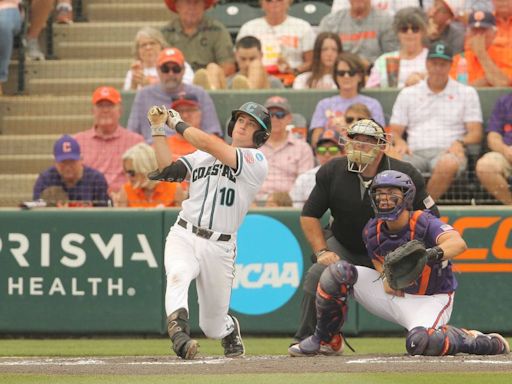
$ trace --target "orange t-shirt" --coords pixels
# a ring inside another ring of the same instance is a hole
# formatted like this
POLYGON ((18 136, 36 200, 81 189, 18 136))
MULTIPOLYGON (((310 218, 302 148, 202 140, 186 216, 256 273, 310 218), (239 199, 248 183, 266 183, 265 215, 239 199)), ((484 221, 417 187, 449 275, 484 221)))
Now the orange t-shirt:
POLYGON ((180 135, 176 134, 175 135, 167 137, 167 143, 171 151, 172 155, 172 160, 175 161, 182 156, 189 154, 195 151, 197 149, 180 135))
MULTIPOLYGON (((467 59, 468 83, 471 84, 476 80, 483 78, 485 75, 483 68, 474 53, 467 49, 463 54, 457 54, 453 60, 450 72, 450 76, 455 80, 457 76, 457 66, 462 55, 467 59)), ((512 80, 512 49, 510 48, 491 46, 488 50, 488 54, 495 64, 512 80)))
POLYGON ((512 16, 507 19, 503 19, 498 17, 496 21, 497 21, 497 33, 493 43, 493 45, 510 48, 512 49, 512 16))
POLYGON ((163 182, 159 182, 155 187, 152 195, 149 199, 141 188, 133 188, 129 182, 123 186, 127 196, 127 202, 129 207, 141 207, 174 206, 175 204, 174 200, 177 186, 177 183, 163 182))

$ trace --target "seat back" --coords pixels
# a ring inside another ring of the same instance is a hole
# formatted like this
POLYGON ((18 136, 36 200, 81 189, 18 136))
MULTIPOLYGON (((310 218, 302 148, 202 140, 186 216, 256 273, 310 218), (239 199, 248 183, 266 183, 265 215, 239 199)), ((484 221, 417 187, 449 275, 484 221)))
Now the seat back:
POLYGON ((243 24, 253 19, 263 16, 263 11, 259 8, 253 7, 245 3, 239 2, 234 3, 218 4, 206 13, 208 16, 217 20, 224 24, 230 33, 232 37, 236 37, 236 35, 243 24))
POLYGON ((323 2, 317 1, 303 1, 305 2, 295 3, 290 7, 289 14, 295 17, 300 18, 308 22, 313 26, 318 26, 323 17, 330 13, 332 7, 323 2))

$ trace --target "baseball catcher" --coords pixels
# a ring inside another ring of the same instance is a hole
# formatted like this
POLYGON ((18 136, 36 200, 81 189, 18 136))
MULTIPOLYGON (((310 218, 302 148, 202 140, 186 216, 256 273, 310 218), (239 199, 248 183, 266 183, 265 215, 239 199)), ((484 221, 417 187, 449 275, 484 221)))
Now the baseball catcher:
POLYGON ((382 318, 400 325, 407 329, 406 348, 409 355, 423 355, 438 356, 465 353, 485 355, 508 354, 511 348, 505 338, 496 333, 485 334, 474 330, 470 331, 448 325, 452 310, 457 282, 453 274, 450 260, 466 249, 466 244, 457 231, 426 211, 411 211, 416 189, 409 176, 397 171, 385 171, 376 175, 369 191, 371 201, 376 217, 368 222, 363 232, 363 239, 376 270, 361 266, 354 266, 343 260, 332 264, 322 273, 316 295, 317 325, 314 335, 289 348, 291 356, 311 356, 319 353, 322 343, 327 342, 340 331, 346 316, 349 296, 353 296, 368 311, 382 318), (381 274, 385 275, 384 279, 379 278, 381 274))

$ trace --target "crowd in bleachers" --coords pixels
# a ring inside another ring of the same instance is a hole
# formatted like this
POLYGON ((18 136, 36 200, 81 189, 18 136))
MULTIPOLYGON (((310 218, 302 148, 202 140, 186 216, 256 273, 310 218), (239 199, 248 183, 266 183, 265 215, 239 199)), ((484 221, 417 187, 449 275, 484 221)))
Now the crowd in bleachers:
MULTIPOLYGON (((426 177, 428 193, 440 201, 454 183, 471 177, 499 202, 512 205, 512 91, 497 101, 489 122, 483 121, 480 102, 475 87, 512 87, 512 0, 339 0, 319 2, 285 0, 261 0, 242 4, 252 7, 260 16, 246 22, 234 32, 212 17, 215 6, 224 7, 234 18, 237 14, 237 2, 209 0, 165 0, 165 4, 174 15, 160 31, 148 26, 138 30, 133 43, 134 61, 127 70, 123 90, 136 92, 126 128, 121 126, 121 93, 112 87, 99 87, 92 95, 93 127, 72 137, 64 134, 54 145, 55 165, 41 174, 34 187, 34 199, 44 198, 52 205, 69 205, 69 201, 79 200, 95 206, 178 206, 186 196, 187 183, 155 183, 144 176, 156 166, 146 114, 152 105, 163 105, 178 110, 186 122, 223 139, 225 122, 220 121, 208 90, 337 89, 334 96, 319 101, 312 116, 302 116, 282 95, 269 97, 265 103, 271 117, 273 129, 271 137, 261 149, 269 161, 269 174, 257 198, 257 206, 300 206, 311 190, 316 170, 331 158, 344 155, 343 140, 347 127, 357 119, 372 118, 389 131, 388 154, 411 161, 426 177), (379 87, 401 89, 392 111, 385 111, 378 100, 362 94, 362 89, 379 87), (311 14, 326 3, 333 8, 313 25, 308 20, 308 7, 311 14), (292 15, 292 6, 303 5, 303 19, 292 15)), ((5 81, 14 38, 21 30, 23 8, 28 10, 27 59, 45 60, 37 41, 50 12, 55 12, 56 23, 72 23, 71 0, 32 0, 20 8, 20 0, 0 0, 0 96, 5 81)), ((196 149, 175 132, 168 129, 167 140, 175 159, 196 149)))

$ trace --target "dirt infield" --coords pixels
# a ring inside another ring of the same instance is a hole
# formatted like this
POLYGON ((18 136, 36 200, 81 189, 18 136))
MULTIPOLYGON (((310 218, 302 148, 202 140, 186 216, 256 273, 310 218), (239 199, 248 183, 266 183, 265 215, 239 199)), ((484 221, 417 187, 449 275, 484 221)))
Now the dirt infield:
POLYGON ((200 357, 192 361, 184 361, 174 357, 92 357, 82 358, 6 357, 0 358, 0 373, 60 375, 102 374, 109 375, 162 375, 171 373, 176 374, 231 374, 254 373, 298 373, 339 372, 452 372, 459 371, 468 372, 472 371, 487 372, 508 371, 512 373, 512 355, 488 356, 480 356, 468 355, 439 357, 374 355, 360 356, 345 356, 331 357, 319 356, 304 358, 294 358, 286 356, 251 356, 235 359, 220 357, 200 357))

